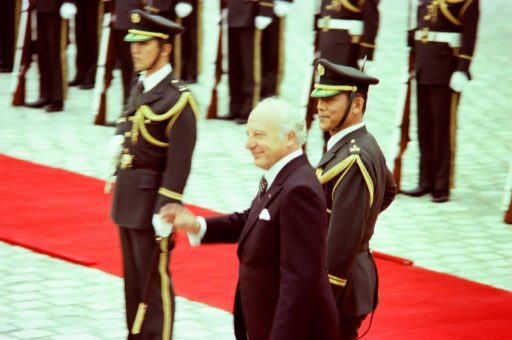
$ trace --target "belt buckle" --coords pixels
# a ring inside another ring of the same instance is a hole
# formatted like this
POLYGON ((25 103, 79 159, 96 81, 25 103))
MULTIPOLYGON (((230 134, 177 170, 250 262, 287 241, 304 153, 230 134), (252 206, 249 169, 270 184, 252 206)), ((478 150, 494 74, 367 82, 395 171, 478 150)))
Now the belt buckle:
POLYGON ((126 153, 122 155, 120 161, 120 168, 123 169, 130 168, 132 167, 133 155, 127 154, 126 153))
POLYGON ((329 16, 325 16, 319 19, 319 27, 323 30, 321 31, 325 32, 329 31, 329 24, 331 17, 329 16))
POLYGON ((422 29, 421 33, 422 33, 421 37, 421 41, 422 43, 426 43, 430 40, 428 39, 429 37, 429 31, 428 27, 426 27, 422 29))

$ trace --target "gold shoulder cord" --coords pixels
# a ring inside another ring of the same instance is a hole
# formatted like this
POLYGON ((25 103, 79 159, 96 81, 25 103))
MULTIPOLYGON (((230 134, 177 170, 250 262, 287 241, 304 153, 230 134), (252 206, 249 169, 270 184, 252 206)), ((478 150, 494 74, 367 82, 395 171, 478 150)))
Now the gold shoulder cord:
POLYGON ((454 24, 454 25, 459 26, 461 25, 461 21, 454 16, 449 10, 446 1, 448 0, 440 0, 440 4, 439 4, 441 11, 448 20, 454 24))
POLYGON ((321 184, 324 184, 331 180, 337 176, 340 175, 338 179, 335 184, 331 194, 334 201, 334 195, 337 188, 341 181, 348 172, 354 163, 358 163, 357 164, 362 174, 367 186, 369 194, 369 202, 370 208, 373 204, 374 196, 374 186, 371 178, 363 162, 358 154, 352 154, 346 158, 325 173, 321 173, 324 171, 321 169, 317 169, 316 172, 318 178, 321 184))
POLYGON ((150 134, 145 125, 145 119, 149 119, 151 121, 162 121, 170 119, 170 121, 166 129, 166 136, 170 136, 170 131, 175 122, 187 104, 189 103, 197 119, 198 115, 198 106, 194 98, 190 92, 183 92, 175 105, 168 111, 162 114, 155 114, 148 105, 143 105, 138 108, 134 116, 132 128, 132 142, 136 144, 139 130, 145 140, 154 145, 162 147, 168 147, 170 143, 159 141, 150 134))
POLYGON ((361 13, 362 11, 360 7, 361 7, 364 2, 364 0, 361 0, 359 1, 357 6, 353 5, 349 0, 341 0, 343 7, 344 7, 353 12, 357 13, 361 13))

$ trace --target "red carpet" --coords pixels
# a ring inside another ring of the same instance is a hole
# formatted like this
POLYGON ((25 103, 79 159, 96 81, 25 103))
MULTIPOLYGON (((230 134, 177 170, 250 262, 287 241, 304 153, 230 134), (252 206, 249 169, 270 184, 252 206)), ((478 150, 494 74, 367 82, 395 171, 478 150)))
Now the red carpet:
MULTIPOLYGON (((121 263, 117 229, 108 218, 110 197, 103 194, 103 181, 58 169, 46 167, 0 155, 0 170, 4 177, 0 192, 3 201, 0 207, 0 240, 73 262, 97 268, 115 275, 121 275, 121 263)), ((381 253, 377 262, 381 279, 381 303, 374 317, 372 327, 366 339, 512 339, 511 323, 512 317, 512 293, 451 276, 398 263, 394 257, 381 253)), ((231 309, 237 273, 236 245, 219 245, 190 248, 185 236, 181 236, 173 253, 171 265, 174 283, 178 294, 185 297, 227 310, 231 309)), ((197 213, 207 216, 214 212, 196 207, 189 207, 197 213)), ((397 258, 407 264, 408 260, 397 258)))

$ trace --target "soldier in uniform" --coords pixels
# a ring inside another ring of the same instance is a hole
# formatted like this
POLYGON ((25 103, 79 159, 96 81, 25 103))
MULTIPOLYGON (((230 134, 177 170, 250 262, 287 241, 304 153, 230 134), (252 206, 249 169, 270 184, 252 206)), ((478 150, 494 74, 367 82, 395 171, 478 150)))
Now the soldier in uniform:
POLYGON ((421 0, 417 9, 417 28, 412 36, 415 61, 415 69, 417 85, 418 137, 420 151, 419 174, 419 185, 416 189, 402 191, 404 194, 415 197, 432 194, 432 201, 439 203, 448 201, 451 188, 453 184, 455 143, 456 135, 456 115, 460 94, 470 78, 469 68, 475 47, 479 10, 479 0, 421 0))
MULTIPOLYGON (((123 92, 124 102, 126 102, 130 93, 130 88, 134 70, 129 48, 129 44, 123 41, 127 31, 131 27, 130 18, 130 12, 136 9, 141 9, 145 8, 166 18, 170 18, 172 0, 116 0, 114 8, 114 15, 113 28, 111 31, 111 36, 109 42, 109 50, 115 55, 122 74, 123 92)), ((110 65, 106 65, 106 69, 113 69, 110 65)))
POLYGON ((95 78, 98 55, 98 19, 103 10, 103 2, 99 0, 75 0, 77 11, 75 22, 76 56, 76 76, 67 84, 70 86, 78 86, 82 89, 90 89, 94 87, 95 78))
MULTIPOLYGON (((351 0, 322 0, 319 14, 316 20, 316 27, 318 36, 319 50, 319 56, 337 64, 360 68, 365 57, 369 62, 373 60, 375 45, 375 40, 377 35, 379 23, 379 13, 378 8, 379 0, 365 0, 361 1, 351 0)), ((314 114, 315 106, 311 102, 308 104, 307 114, 308 118, 314 114)), ((325 142, 329 138, 329 134, 324 134, 325 142)))
POLYGON ((245 124, 252 109, 259 100, 261 75, 260 69, 261 65, 261 31, 265 29, 272 21, 273 7, 273 0, 254 1, 227 0, 228 20, 228 50, 229 60, 228 65, 230 98, 228 115, 219 117, 221 119, 236 120, 239 124, 245 124))
POLYGON ((4 0, 2 3, 2 9, 0 12, 0 72, 5 73, 11 72, 13 68, 15 37, 16 16, 19 15, 21 0, 4 0))
POLYGON ((124 40, 130 43, 135 70, 139 73, 122 116, 117 123, 117 131, 111 142, 114 157, 118 158, 114 196, 111 215, 114 222, 119 225, 123 257, 127 326, 133 332, 141 323, 135 323, 138 303, 143 299, 143 291, 147 290, 147 309, 140 336, 145 339, 169 339, 172 335, 174 308, 174 292, 169 277, 168 254, 173 245, 170 225, 163 224, 157 214, 162 206, 168 203, 181 203, 185 186, 191 167, 192 155, 196 140, 197 104, 186 86, 174 77, 169 59, 172 48, 171 39, 183 31, 183 27, 165 18, 136 9, 131 15, 132 26, 124 40), (156 248, 160 250, 157 266, 150 266, 156 248))
POLYGON ((64 107, 65 89, 67 82, 64 68, 67 63, 64 52, 67 44, 66 37, 66 30, 61 17, 60 10, 62 6, 66 7, 71 4, 62 0, 37 0, 35 6, 37 18, 37 45, 38 65, 40 76, 39 84, 40 88, 39 98, 34 102, 26 103, 25 106, 33 108, 43 108, 48 112, 53 112, 62 111, 64 107))
POLYGON ((316 62, 316 69, 320 77, 311 95, 318 99, 319 124, 322 130, 330 133, 326 152, 318 164, 317 175, 324 189, 329 217, 329 224, 327 238, 327 262, 331 287, 337 304, 340 326, 340 339, 357 339, 358 329, 367 315, 375 310, 378 302, 378 279, 376 267, 369 246, 378 215, 392 203, 396 193, 396 186, 391 173, 387 166, 382 152, 373 136, 367 132, 363 118, 369 85, 378 83, 378 79, 369 76, 355 68, 335 64, 322 58, 316 62))

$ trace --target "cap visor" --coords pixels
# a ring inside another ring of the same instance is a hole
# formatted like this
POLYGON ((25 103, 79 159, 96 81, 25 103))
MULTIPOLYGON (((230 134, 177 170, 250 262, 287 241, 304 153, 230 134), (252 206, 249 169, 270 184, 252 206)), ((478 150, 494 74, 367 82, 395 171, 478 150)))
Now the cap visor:
POLYGON ((154 37, 150 36, 132 33, 126 34, 123 40, 126 42, 137 42, 148 41, 152 39, 154 39, 154 37))
POLYGON ((320 89, 316 88, 311 92, 310 97, 316 98, 320 98, 329 97, 335 96, 341 93, 342 93, 342 91, 334 90, 330 90, 320 89))

